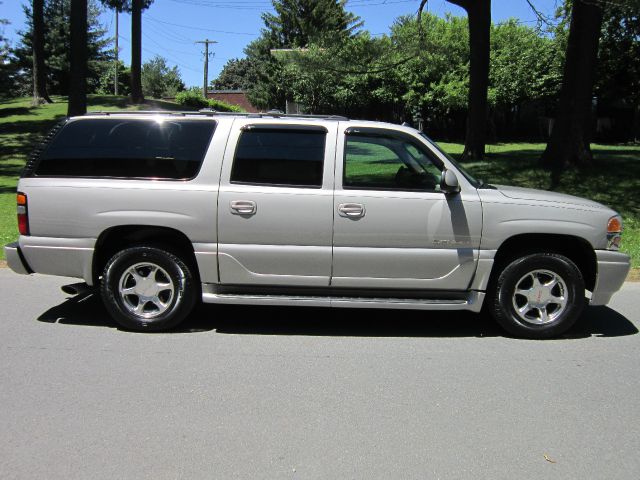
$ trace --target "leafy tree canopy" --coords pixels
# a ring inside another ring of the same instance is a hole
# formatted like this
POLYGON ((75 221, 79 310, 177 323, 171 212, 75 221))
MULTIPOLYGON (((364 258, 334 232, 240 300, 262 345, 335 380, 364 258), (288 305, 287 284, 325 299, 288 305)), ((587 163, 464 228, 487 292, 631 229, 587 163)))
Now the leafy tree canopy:
POLYGON ((334 41, 338 38, 344 38, 354 33, 362 24, 359 18, 345 9, 347 0, 272 0, 275 13, 263 13, 262 18, 266 27, 262 33, 268 37, 272 48, 300 48, 305 47, 312 43, 322 43, 326 41, 334 41))
POLYGON ((160 98, 163 97, 173 97, 180 91, 184 90, 185 86, 182 80, 179 72, 176 66, 169 68, 166 61, 163 57, 157 55, 142 65, 141 77, 143 92, 146 97, 160 98))
POLYGON ((245 47, 245 53, 251 65, 248 95, 251 102, 261 108, 277 108, 284 109, 286 99, 291 97, 291 92, 284 83, 284 64, 271 55, 271 49, 285 49, 302 48, 312 44, 327 45, 339 43, 348 39, 363 24, 357 16, 345 10, 346 0, 271 0, 276 13, 266 13, 262 16, 265 26, 260 37, 245 47))
MULTIPOLYGON (((45 64, 47 72, 48 93, 65 95, 69 93, 70 63, 69 55, 70 29, 70 0, 46 0, 44 5, 45 39, 45 64)), ((92 93, 97 90, 103 70, 107 68, 113 57, 113 53, 111 49, 112 40, 105 37, 106 31, 99 22, 100 7, 95 0, 90 0, 88 11, 88 71, 87 78, 88 92, 92 93)), ((22 6, 26 17, 27 30, 19 32, 20 42, 13 52, 16 58, 16 63, 22 73, 21 83, 25 91, 20 93, 28 95, 31 89, 32 61, 32 12, 29 5, 22 6)))
POLYGON ((211 82, 211 86, 215 89, 222 90, 247 90, 256 82, 256 75, 254 62, 247 58, 241 59, 231 59, 225 64, 219 76, 211 82))

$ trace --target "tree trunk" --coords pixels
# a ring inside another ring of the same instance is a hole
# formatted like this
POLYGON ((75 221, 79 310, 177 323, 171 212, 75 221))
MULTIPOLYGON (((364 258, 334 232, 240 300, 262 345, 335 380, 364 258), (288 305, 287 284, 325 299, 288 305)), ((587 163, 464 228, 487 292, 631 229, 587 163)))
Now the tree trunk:
POLYGON ((142 103, 144 99, 143 97, 141 81, 141 24, 142 0, 132 0, 131 22, 131 99, 132 103, 137 104, 142 103))
POLYGON ((458 5, 467 11, 469 25, 470 47, 470 77, 469 100, 464 151, 461 160, 481 160, 484 156, 488 121, 487 102, 489 78, 490 46, 491 6, 491 0, 449 0, 449 2, 458 5))
POLYGON ((634 142, 636 142, 640 141, 640 104, 636 105, 635 104, 634 111, 633 119, 632 136, 634 142))
POLYGON ((42 103, 53 103, 48 95, 46 85, 46 75, 44 59, 44 0, 33 0, 32 8, 33 22, 33 37, 32 41, 33 53, 33 105, 36 106, 42 103))
POLYGON ((68 109, 68 116, 72 116, 83 115, 87 110, 87 32, 88 28, 87 21, 87 0, 71 0, 70 34, 71 38, 70 47, 70 85, 68 109))
POLYGON ((549 141, 540 161, 543 166, 552 170, 552 187, 557 185, 561 172, 569 165, 581 167, 591 164, 593 159, 589 143, 590 126, 591 122, 592 95, 597 63, 598 44, 603 16, 603 11, 600 5, 593 1, 575 0, 572 8, 571 19, 563 77, 557 113, 549 141))

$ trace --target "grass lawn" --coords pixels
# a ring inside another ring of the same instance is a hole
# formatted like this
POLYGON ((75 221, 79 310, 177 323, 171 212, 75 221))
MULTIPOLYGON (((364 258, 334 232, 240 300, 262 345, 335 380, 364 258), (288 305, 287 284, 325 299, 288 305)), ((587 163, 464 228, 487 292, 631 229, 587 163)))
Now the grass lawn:
MULTIPOLYGON (((640 267, 640 146, 592 145, 596 161, 592 168, 579 172, 567 172, 562 178, 558 191, 592 199, 614 208, 622 214, 625 222, 625 230, 622 249, 631 255, 634 267, 640 267)), ((19 174, 31 150, 41 136, 67 113, 66 98, 54 97, 55 103, 35 108, 31 107, 29 98, 0 101, 0 247, 16 238, 17 230, 15 215, 15 188, 19 174)), ((508 184, 541 189, 548 189, 550 185, 549 175, 537 168, 536 163, 545 146, 541 143, 511 143, 487 146, 487 159, 482 162, 465 163, 464 167, 477 177, 494 184, 508 184)), ((101 96, 89 96, 89 110, 141 109, 146 110, 182 110, 181 106, 169 102, 151 101, 144 105, 135 107, 128 104, 125 97, 101 96)), ((442 147, 454 157, 462 152, 463 145, 455 143, 440 143, 442 147)), ((385 172, 386 165, 381 163, 379 175, 385 172)), ((4 252, 0 249, 0 259, 4 258, 4 252)))

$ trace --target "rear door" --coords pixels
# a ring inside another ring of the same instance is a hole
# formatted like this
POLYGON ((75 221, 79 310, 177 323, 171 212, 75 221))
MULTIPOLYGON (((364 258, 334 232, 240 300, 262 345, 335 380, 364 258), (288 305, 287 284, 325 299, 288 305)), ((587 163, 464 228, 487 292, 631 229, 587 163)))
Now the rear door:
POLYGON ((224 285, 262 285, 307 287, 329 286, 331 270, 333 207, 333 175, 337 122, 313 122, 287 123, 256 119, 236 120, 228 142, 222 169, 218 203, 218 253, 220 280, 224 285))
POLYGON ((444 163, 425 143, 408 133, 385 128, 350 127, 341 131, 337 149, 334 211, 335 215, 333 273, 331 285, 337 287, 396 289, 435 289, 458 290, 466 289, 475 271, 482 224, 481 206, 476 190, 460 179, 463 190, 456 194, 446 194, 440 190, 439 179, 444 163))

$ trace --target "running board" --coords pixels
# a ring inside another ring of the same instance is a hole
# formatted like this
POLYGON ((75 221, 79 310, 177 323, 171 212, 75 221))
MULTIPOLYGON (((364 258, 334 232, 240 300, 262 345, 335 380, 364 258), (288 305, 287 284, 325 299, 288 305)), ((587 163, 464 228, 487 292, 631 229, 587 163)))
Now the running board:
POLYGON ((437 310, 466 310, 476 312, 480 311, 485 294, 484 292, 470 291, 466 299, 457 300, 423 299, 349 297, 296 296, 280 295, 236 294, 203 293, 202 297, 203 303, 247 305, 298 306, 322 307, 359 308, 392 309, 437 310))

